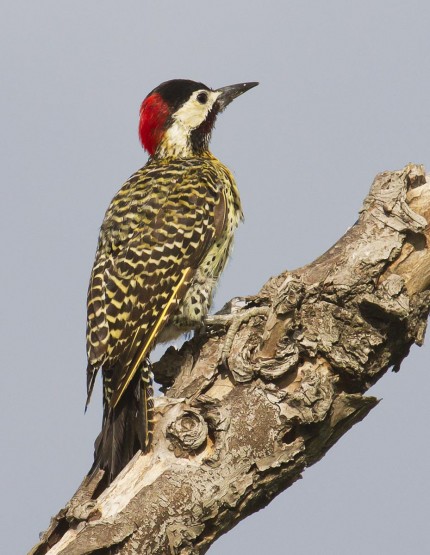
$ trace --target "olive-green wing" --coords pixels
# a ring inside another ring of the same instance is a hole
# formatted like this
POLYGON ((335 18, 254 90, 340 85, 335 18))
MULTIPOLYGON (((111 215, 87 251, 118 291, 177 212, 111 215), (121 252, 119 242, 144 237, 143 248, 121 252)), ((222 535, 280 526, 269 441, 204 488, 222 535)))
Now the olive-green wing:
POLYGON ((111 407, 116 405, 165 324, 183 298, 200 263, 220 231, 220 212, 226 211, 223 193, 215 186, 188 179, 186 185, 180 184, 173 187, 154 217, 134 229, 132 234, 118 247, 108 254, 101 252, 95 264, 89 292, 89 316, 88 320, 89 336, 97 339, 89 342, 89 364, 116 368, 112 386, 111 407))

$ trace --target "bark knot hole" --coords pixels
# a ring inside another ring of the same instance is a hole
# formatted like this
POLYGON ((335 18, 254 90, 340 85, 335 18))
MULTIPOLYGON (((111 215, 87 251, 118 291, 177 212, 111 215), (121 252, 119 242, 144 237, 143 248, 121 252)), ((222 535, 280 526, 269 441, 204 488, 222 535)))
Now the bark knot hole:
POLYGON ((196 451, 205 444, 208 434, 208 426, 206 422, 199 412, 192 408, 187 408, 167 428, 167 436, 170 440, 176 456, 182 456, 184 451, 189 453, 196 451))

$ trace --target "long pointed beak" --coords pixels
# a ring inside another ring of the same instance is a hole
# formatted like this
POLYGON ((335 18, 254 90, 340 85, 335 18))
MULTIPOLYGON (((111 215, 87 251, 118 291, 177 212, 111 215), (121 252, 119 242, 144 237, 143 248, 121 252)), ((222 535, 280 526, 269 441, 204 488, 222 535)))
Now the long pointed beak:
POLYGON ((247 91, 259 84, 258 82, 250 82, 246 83, 242 83, 228 86, 217 89, 220 94, 217 99, 217 103, 219 107, 219 111, 223 111, 233 100, 247 91))

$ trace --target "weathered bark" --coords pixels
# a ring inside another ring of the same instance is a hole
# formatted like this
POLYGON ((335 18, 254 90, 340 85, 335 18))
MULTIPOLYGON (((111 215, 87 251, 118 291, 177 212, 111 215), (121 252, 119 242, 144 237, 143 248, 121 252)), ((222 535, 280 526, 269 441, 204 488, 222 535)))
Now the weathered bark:
POLYGON ((423 166, 408 165, 404 170, 377 175, 357 222, 331 249, 310 265, 270 279, 256 296, 232 301, 224 310, 228 312, 253 307, 268 307, 268 315, 253 317, 236 335, 228 358, 229 370, 220 367, 219 361, 225 329, 200 334, 177 351, 171 347, 154 369, 158 381, 164 385, 166 395, 157 401, 154 446, 148 455, 137 455, 111 486, 98 495, 97 485, 103 472, 91 482, 85 480, 71 501, 54 519, 31 555, 135 554, 202 554, 220 536, 249 514, 261 508, 300 477, 303 469, 319 460, 348 429, 365 417, 378 401, 362 394, 392 366, 396 371, 413 343, 422 344, 430 305, 430 227, 430 179, 426 181, 423 166))

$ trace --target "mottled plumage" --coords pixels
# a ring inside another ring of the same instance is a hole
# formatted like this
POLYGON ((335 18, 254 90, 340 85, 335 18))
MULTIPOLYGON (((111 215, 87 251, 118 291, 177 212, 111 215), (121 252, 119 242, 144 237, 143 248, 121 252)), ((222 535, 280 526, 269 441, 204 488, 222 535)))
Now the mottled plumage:
MULTIPOLYGON (((111 202, 102 225, 88 292, 87 346, 88 362, 88 403, 98 369, 103 368, 104 410, 103 429, 96 443, 94 468, 101 467, 108 472, 110 482, 138 449, 148 450, 152 430, 152 394, 148 356, 155 343, 173 338, 198 326, 209 310, 215 286, 228 258, 232 243, 234 230, 242 217, 239 195, 231 172, 206 149, 213 121, 209 128, 202 130, 206 139, 199 141, 202 146, 196 149, 189 129, 190 142, 182 146, 179 139, 172 151, 172 136, 161 132, 157 151, 143 168, 130 177, 111 202)), ((172 123, 162 121, 167 130, 172 123)), ((197 83, 191 93, 203 86, 197 83)))

